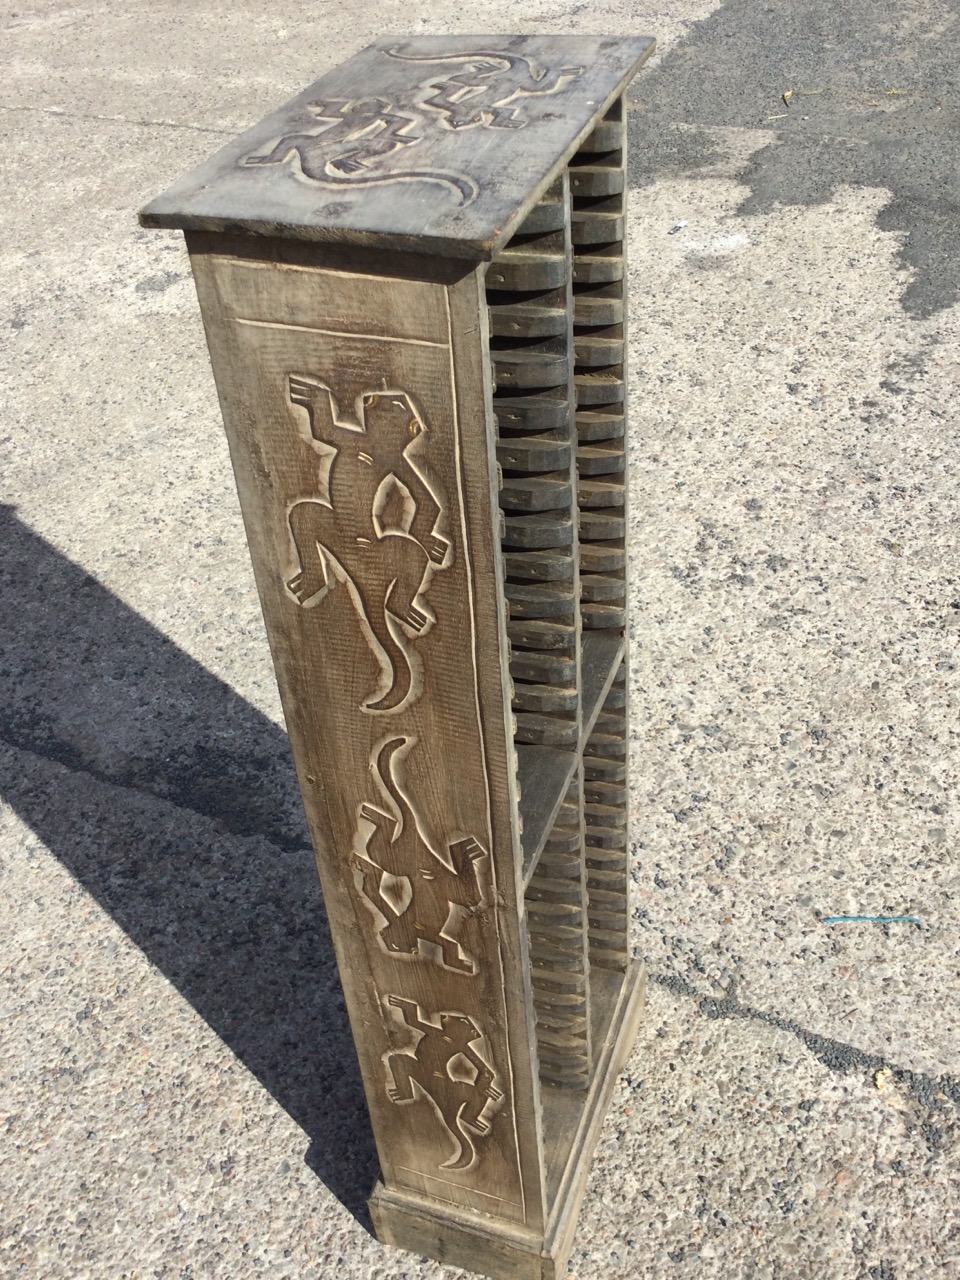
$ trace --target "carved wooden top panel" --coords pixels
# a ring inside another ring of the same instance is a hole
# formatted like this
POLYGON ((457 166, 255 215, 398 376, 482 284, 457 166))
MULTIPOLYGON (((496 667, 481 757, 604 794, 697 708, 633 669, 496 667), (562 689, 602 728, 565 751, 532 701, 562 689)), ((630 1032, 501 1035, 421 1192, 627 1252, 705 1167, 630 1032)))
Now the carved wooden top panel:
POLYGON ((471 259, 489 259, 507 239, 548 182, 650 53, 654 41, 583 36, 448 36, 381 40, 332 71, 230 144, 151 203, 141 214, 143 225, 201 230, 229 230, 424 251, 471 259))

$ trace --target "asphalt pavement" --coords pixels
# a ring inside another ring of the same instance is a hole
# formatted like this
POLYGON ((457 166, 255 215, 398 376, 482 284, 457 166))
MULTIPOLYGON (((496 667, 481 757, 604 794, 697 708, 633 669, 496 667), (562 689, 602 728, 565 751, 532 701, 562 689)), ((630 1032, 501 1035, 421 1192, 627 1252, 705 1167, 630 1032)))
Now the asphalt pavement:
POLYGON ((575 1280, 871 1280, 960 1276, 960 826, 957 815, 960 642, 958 8, 949 0, 682 0, 659 7, 470 1, 443 13, 386 1, 256 4, 46 0, 0 10, 3 47, 0 475, 0 1276, 48 1280, 436 1278, 463 1274, 377 1243, 364 1208, 377 1166, 261 622, 188 263, 179 235, 140 230, 135 211, 221 144, 353 52, 386 33, 536 31, 655 35, 660 50, 632 89, 630 223, 633 734, 631 770, 637 949, 650 968, 649 1012, 601 1136, 570 1267, 575 1280))

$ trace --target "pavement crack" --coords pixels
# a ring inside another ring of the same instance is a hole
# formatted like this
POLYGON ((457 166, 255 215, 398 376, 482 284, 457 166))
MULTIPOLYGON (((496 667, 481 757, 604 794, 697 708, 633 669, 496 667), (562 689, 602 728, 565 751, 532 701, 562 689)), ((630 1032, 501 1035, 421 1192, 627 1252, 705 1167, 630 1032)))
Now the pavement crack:
POLYGON ((118 115, 110 115, 82 112, 58 107, 4 104, 0 103, 0 110, 6 111, 50 115, 69 119, 111 123, 120 123, 131 126, 149 128, 161 128, 210 134, 227 137, 235 136, 236 130, 218 128, 189 123, 154 119, 136 119, 118 115))
POLYGON ((919 1127, 928 1146, 936 1153, 944 1144, 944 1134, 929 1120, 934 1114, 944 1112, 946 1103, 951 1103, 960 1112, 960 1079, 948 1074, 936 1077, 898 1065, 877 1054, 869 1053, 850 1044, 809 1030, 793 1019, 741 1004, 734 989, 721 998, 705 995, 684 979, 672 975, 651 974, 649 979, 674 994, 695 1000, 703 1016, 712 1019, 732 1019, 756 1022, 785 1032, 795 1037, 828 1069, 839 1074, 861 1071, 873 1079, 881 1072, 888 1072, 905 1093, 927 1112, 928 1120, 919 1127))

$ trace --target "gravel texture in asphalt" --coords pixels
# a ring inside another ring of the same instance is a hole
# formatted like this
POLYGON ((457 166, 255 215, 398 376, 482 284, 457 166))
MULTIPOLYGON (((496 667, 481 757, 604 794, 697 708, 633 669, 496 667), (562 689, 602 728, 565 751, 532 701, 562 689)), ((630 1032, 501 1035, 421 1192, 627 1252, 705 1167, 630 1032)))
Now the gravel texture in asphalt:
POLYGON ((630 229, 633 728, 631 767, 637 944, 652 978, 648 1014, 601 1137, 570 1265, 575 1280, 876 1280, 960 1276, 960 828, 957 804, 960 691, 958 87, 960 16, 948 0, 680 0, 662 8, 468 0, 451 16, 387 2, 197 4, 42 0, 0 10, 4 44, 0 370, 6 395, 0 435, 0 1009, 0 1276, 50 1280, 422 1278, 463 1274, 378 1244, 364 1210, 377 1165, 265 642, 186 254, 179 235, 138 230, 135 210, 227 139, 371 40, 394 31, 528 31, 654 34, 661 50, 633 87, 630 229), (913 916, 919 923, 823 923, 834 916, 913 916))

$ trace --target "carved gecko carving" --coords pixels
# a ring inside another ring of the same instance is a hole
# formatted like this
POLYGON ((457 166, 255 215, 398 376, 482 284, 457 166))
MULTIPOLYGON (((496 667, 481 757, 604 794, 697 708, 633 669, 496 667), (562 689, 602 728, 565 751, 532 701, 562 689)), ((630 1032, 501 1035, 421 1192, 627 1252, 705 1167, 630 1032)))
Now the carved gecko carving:
POLYGON ((386 1003, 400 1011, 407 1027, 420 1035, 413 1051, 392 1052, 386 1056, 393 1083, 388 1084, 388 1094, 395 1103, 408 1104, 417 1101, 417 1090, 432 1102, 456 1148, 450 1159, 440 1165, 442 1169, 461 1170, 472 1168, 477 1160, 475 1138, 489 1133, 491 1121, 484 1115, 489 1105, 500 1101, 504 1095, 496 1085, 496 1074, 473 1046, 483 1035, 472 1018, 460 1012, 440 1012, 439 1023, 423 1018, 417 1002, 391 994, 386 1003))
POLYGON ((346 581, 371 648, 384 664, 391 685, 379 699, 363 703, 369 711, 395 711, 414 693, 412 669, 399 627, 416 637, 433 622, 423 602, 430 570, 445 567, 451 543, 436 530, 443 507, 422 474, 407 456, 407 449, 426 429, 422 418, 405 391, 366 392, 360 399, 359 427, 340 417, 338 406, 330 387, 319 378, 291 373, 287 381, 291 403, 307 411, 312 439, 325 448, 329 468, 325 494, 296 501, 289 510, 289 524, 300 567, 286 585, 301 607, 314 607, 327 595, 338 577, 346 581))
POLYGON ((381 943, 392 954, 418 956, 421 942, 437 947, 439 964, 467 975, 476 972, 474 961, 464 954, 457 938, 464 914, 473 915, 483 903, 483 892, 478 876, 478 863, 488 855, 475 839, 468 837, 448 844, 449 865, 438 856, 420 833, 420 824, 411 802, 395 777, 397 754, 416 740, 400 737, 385 741, 378 749, 372 766, 381 784, 394 803, 400 819, 371 804, 361 804, 358 817, 375 825, 373 833, 367 838, 363 855, 356 858, 363 895, 386 921, 378 930, 381 943), (384 890, 384 874, 405 882, 403 898, 384 890))
POLYGON ((381 98, 319 100, 306 104, 304 125, 278 138, 265 152, 246 155, 239 162, 243 168, 290 164, 303 180, 330 187, 346 188, 402 183, 432 183, 447 187, 463 206, 472 203, 479 194, 477 183, 466 174, 442 169, 401 169, 396 156, 423 143, 433 124, 454 132, 476 127, 517 130, 529 123, 521 115, 522 100, 558 94, 584 71, 580 65, 549 71, 521 55, 489 50, 431 56, 404 53, 397 47, 383 51, 396 60, 455 67, 448 74, 438 75, 403 92, 400 105, 381 98))
POLYGON ((395 47, 387 52, 397 60, 441 64, 458 64, 461 69, 442 78, 434 78, 422 87, 428 91, 420 105, 441 114, 443 126, 454 131, 480 126, 491 128, 518 129, 526 126, 515 103, 520 99, 553 95, 562 91, 568 83, 582 74, 583 66, 565 67, 551 73, 522 56, 493 51, 481 51, 433 56, 405 54, 395 47))
POLYGON ((240 162, 245 168, 294 162, 304 178, 324 186, 363 187, 400 182, 426 182, 446 186, 458 195, 460 203, 469 204, 477 195, 476 183, 463 175, 442 171, 382 168, 386 158, 421 141, 420 136, 410 134, 418 118, 397 111, 384 99, 373 98, 350 101, 334 99, 308 103, 307 110, 320 126, 283 135, 266 154, 246 155, 240 162))

